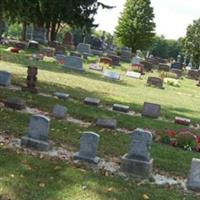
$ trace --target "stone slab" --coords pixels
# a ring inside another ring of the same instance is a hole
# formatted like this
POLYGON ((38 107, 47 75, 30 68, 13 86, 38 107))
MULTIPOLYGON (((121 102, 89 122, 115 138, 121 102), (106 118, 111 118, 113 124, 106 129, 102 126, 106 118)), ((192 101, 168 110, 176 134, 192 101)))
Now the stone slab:
POLYGON ((200 159, 193 158, 192 161, 191 167, 190 170, 187 181, 187 188, 190 190, 197 191, 195 192, 200 192, 200 159))
POLYGON ((117 104, 113 104, 112 110, 113 108, 114 111, 125 112, 125 113, 129 112, 130 107, 125 105, 117 104))
POLYGON ((103 71, 103 67, 99 64, 91 64, 89 67, 89 69, 97 71, 103 71))
POLYGON ((105 77, 112 80, 120 80, 120 74, 116 73, 118 72, 109 71, 105 71, 104 73, 104 77, 105 77))
POLYGON ((11 97, 7 99, 4 103, 5 107, 11 108, 13 109, 20 110, 25 109, 26 105, 25 101, 19 98, 13 97, 11 97))
POLYGON ((188 126, 190 125, 191 121, 190 119, 181 117, 175 117, 175 123, 178 124, 188 126))
POLYGON ((11 85, 11 73, 10 73, 6 71, 0 71, 0 85, 5 86, 6 87, 11 85))
POLYGON ((149 161, 144 161, 132 159, 127 158, 127 154, 126 154, 122 157, 122 161, 121 170, 122 171, 126 174, 133 177, 147 179, 151 177, 153 169, 153 159, 152 159, 149 161))
POLYGON ((131 71, 127 71, 126 76, 137 79, 141 79, 141 75, 142 77, 141 73, 131 71))
POLYGON ((117 121, 113 119, 98 119, 96 123, 97 126, 100 126, 104 128, 112 129, 116 129, 117 125, 117 121))
POLYGON ((161 106, 158 104, 151 103, 145 102, 143 106, 142 115, 143 116, 153 118, 158 118, 160 115, 161 106))
POLYGON ((87 97, 84 99, 84 103, 88 105, 97 106, 101 105, 100 104, 100 99, 93 98, 89 97, 87 97))
POLYGON ((61 99, 65 100, 68 99, 69 99, 70 95, 66 93, 57 92, 56 91, 53 95, 58 98, 61 99))

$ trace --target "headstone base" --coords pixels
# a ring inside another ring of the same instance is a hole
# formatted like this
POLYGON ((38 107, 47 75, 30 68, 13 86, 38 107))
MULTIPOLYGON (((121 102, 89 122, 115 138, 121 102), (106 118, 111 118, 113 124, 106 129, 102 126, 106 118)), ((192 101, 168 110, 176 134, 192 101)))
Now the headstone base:
POLYGON ((49 142, 42 141, 27 137, 27 136, 23 137, 22 136, 21 142, 21 146, 28 147, 26 148, 31 148, 41 151, 48 151, 50 149, 50 145, 49 142))
POLYGON ((79 160, 81 160, 89 162, 96 164, 98 164, 100 160, 100 159, 101 158, 97 157, 92 158, 81 155, 78 151, 77 153, 74 154, 74 159, 79 160))
POLYGON ((153 159, 152 159, 149 161, 144 161, 132 159, 127 158, 127 154, 126 154, 122 157, 122 161, 121 170, 122 171, 126 174, 132 176, 132 177, 141 178, 147 179, 151 177, 152 172, 153 168, 153 159))

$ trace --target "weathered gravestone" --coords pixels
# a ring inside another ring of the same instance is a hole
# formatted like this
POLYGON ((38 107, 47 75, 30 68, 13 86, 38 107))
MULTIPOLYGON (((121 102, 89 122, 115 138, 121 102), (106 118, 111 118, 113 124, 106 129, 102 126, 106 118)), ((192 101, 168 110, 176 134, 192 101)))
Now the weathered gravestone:
POLYGON ((82 160, 97 164, 100 160, 100 158, 96 156, 97 146, 98 148, 99 138, 100 136, 98 134, 91 132, 84 132, 81 137, 80 142, 80 151, 74 154, 74 159, 82 160))
POLYGON ((69 98, 70 95, 66 93, 59 92, 55 92, 53 95, 58 98, 61 99, 65 100, 69 98))
POLYGON ((118 104, 113 104, 113 105, 112 109, 115 111, 124 112, 126 113, 129 112, 129 108, 130 110, 129 106, 118 104))
POLYGON ((188 126, 190 125, 191 121, 190 119, 176 116, 175 119, 175 123, 178 124, 188 126))
POLYGON ((53 116, 60 119, 65 118, 68 110, 66 107, 59 105, 55 105, 53 108, 53 116))
POLYGON ((182 70, 180 69, 171 69, 171 72, 175 74, 176 74, 176 78, 178 79, 181 78, 182 74, 182 70))
POLYGON ((120 74, 116 73, 118 72, 109 71, 105 71, 104 73, 104 77, 105 77, 112 80, 120 80, 120 74))
POLYGON ((77 47, 77 51, 81 54, 86 54, 90 55, 91 53, 91 49, 90 44, 80 43, 79 43, 77 47))
POLYGON ((112 60, 112 64, 115 66, 120 66, 120 57, 116 55, 108 55, 108 57, 112 60))
POLYGON ((136 129, 132 134, 132 141, 130 145, 129 152, 122 157, 122 161, 121 170, 125 173, 134 177, 138 177, 142 178, 147 179, 151 176, 153 167, 153 159, 151 159, 150 154, 150 146, 152 143, 152 136, 151 132, 144 130, 140 129, 136 129))
POLYGON ((101 105, 100 104, 100 99, 93 98, 89 97, 87 97, 84 99, 84 103, 88 105, 97 106, 101 105))
POLYGON ((1 85, 6 87, 11 85, 11 73, 4 71, 0 71, 0 85, 1 85))
POLYGON ((187 181, 187 188, 190 190, 197 191, 195 192, 200 192, 200 159, 193 158, 192 161, 191 167, 187 181))
POLYGON ((41 43, 46 43, 44 44, 48 43, 47 36, 47 29, 42 27, 34 27, 33 34, 33 40, 34 40, 41 43))
POLYGON ((41 53, 45 56, 50 57, 54 57, 55 53, 55 48, 47 47, 45 49, 44 47, 41 51, 41 53))
POLYGON ((78 71, 84 71, 83 66, 83 62, 82 58, 74 56, 66 56, 64 60, 64 68, 71 69, 78 71))
POLYGON ((131 49, 130 49, 126 47, 125 47, 121 49, 121 60, 126 62, 130 62, 131 60, 131 56, 132 54, 131 49))
POLYGON ((142 116, 154 118, 158 118, 160 115, 161 106, 158 104, 156 104, 145 102, 143 106, 142 115, 142 116))
POLYGON ((195 80, 199 80, 200 76, 200 70, 192 69, 188 71, 188 78, 195 80))
POLYGON ((31 116, 29 125, 28 132, 27 136, 22 137, 21 141, 21 145, 29 148, 33 148, 42 151, 47 151, 50 149, 50 145, 48 137, 49 129, 50 119, 44 116, 40 115, 33 115, 35 116, 31 116))
POLYGON ((162 71, 169 72, 170 68, 169 65, 163 64, 164 63, 160 63, 158 67, 158 70, 162 71))
POLYGON ((102 126, 100 127, 111 129, 115 129, 117 126, 117 121, 114 119, 98 119, 96 123, 97 126, 102 126))
POLYGON ((136 79, 141 79, 141 75, 142 77, 141 73, 137 72, 129 71, 127 71, 126 76, 136 79))
POLYGON ((39 48, 39 43, 38 42, 33 40, 29 40, 28 44, 28 48, 37 49, 39 48))
POLYGON ((150 62, 145 61, 141 61, 140 64, 143 65, 143 69, 148 72, 152 71, 153 67, 153 64, 150 62))
POLYGON ((55 48, 55 52, 56 56, 58 54, 65 54, 65 52, 66 50, 64 46, 58 45, 60 46, 56 46, 55 48))
POLYGON ((68 45, 66 46, 71 49, 72 48, 74 48, 74 44, 73 37, 72 33, 68 32, 66 34, 65 32, 63 43, 64 45, 68 45))
POLYGON ((26 105, 25 101, 19 98, 15 97, 9 97, 4 103, 5 107, 12 108, 12 109, 21 110, 25 108, 26 106, 26 105))
POLYGON ((153 77, 148 77, 147 81, 147 85, 149 86, 153 86, 161 89, 164 89, 163 84, 163 80, 161 78, 153 77))

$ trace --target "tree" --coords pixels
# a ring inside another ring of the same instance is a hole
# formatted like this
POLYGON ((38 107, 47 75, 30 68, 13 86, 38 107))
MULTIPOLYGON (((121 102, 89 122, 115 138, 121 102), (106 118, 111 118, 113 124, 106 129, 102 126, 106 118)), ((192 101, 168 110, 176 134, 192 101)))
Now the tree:
POLYGON ((111 8, 111 7, 99 2, 96 0, 37 0, 6 0, 6 7, 9 18, 14 22, 18 21, 24 24, 24 34, 25 32, 26 24, 31 23, 36 27, 43 28, 47 28, 48 32, 50 36, 50 40, 52 41, 56 39, 56 35, 60 28, 62 23, 66 23, 72 26, 80 27, 86 30, 90 29, 92 26, 96 26, 93 24, 94 20, 94 16, 97 12, 97 11, 100 6, 104 8, 111 8))
POLYGON ((155 23, 153 22, 154 16, 153 9, 150 4, 151 4, 150 0, 127 0, 125 6, 124 10, 121 17, 119 18, 119 22, 117 27, 116 30, 116 34, 121 43, 126 46, 131 47, 134 52, 138 49, 142 50, 146 50, 151 45, 154 34, 155 23))
POLYGON ((189 25, 187 29, 186 39, 185 37, 184 42, 185 53, 189 56, 191 56, 193 57, 193 61, 196 66, 199 66, 200 64, 200 19, 193 21, 193 24, 189 25))

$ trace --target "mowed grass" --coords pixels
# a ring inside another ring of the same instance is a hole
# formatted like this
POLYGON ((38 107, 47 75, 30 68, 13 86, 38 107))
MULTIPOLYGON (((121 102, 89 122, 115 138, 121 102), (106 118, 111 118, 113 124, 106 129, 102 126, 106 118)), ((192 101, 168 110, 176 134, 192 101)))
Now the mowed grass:
MULTIPOLYGON (((85 64, 86 73, 81 73, 83 74, 65 70, 60 66, 54 62, 42 62, 30 61, 27 57, 30 52, 26 52, 18 55, 5 52, 5 49, 1 48, 0 55, 1 55, 0 70, 5 70, 13 73, 13 83, 17 85, 26 85, 27 66, 34 64, 39 67, 38 82, 38 87, 41 92, 51 94, 56 91, 69 93, 75 101, 65 101, 53 98, 17 91, 16 93, 0 86, 0 102, 11 96, 16 96, 25 99, 28 106, 36 108, 50 113, 55 104, 60 104, 68 107, 70 115, 84 121, 92 123, 90 127, 82 127, 64 120, 51 119, 50 139, 53 140, 56 146, 64 145, 68 148, 74 151, 78 151, 80 138, 82 131, 94 131, 100 135, 100 142, 97 154, 103 158, 115 156, 119 158, 128 151, 130 140, 130 136, 115 130, 111 131, 94 126, 97 118, 115 118, 118 122, 118 127, 132 130, 138 127, 155 130, 156 134, 160 134, 164 132, 166 128, 178 129, 183 126, 173 124, 174 117, 178 115, 191 118, 193 124, 198 123, 200 119, 199 88, 195 86, 196 82, 185 78, 181 81, 181 87, 177 88, 166 85, 164 90, 162 90, 146 86, 146 80, 148 76, 153 75, 158 76, 157 72, 146 74, 143 80, 133 80, 125 76, 125 71, 129 66, 123 63, 123 67, 114 69, 122 75, 122 81, 110 81, 105 79, 101 73, 88 70, 89 60, 85 64), (161 104, 162 110, 162 118, 158 120, 151 119, 138 116, 130 116, 105 109, 106 106, 110 106, 114 103, 119 103, 129 105, 131 109, 137 112, 141 112, 144 101, 161 104), (87 96, 100 98, 104 107, 98 108, 88 106, 83 104, 83 99, 87 96)), ((43 160, 2 149, 0 151, 0 181, 0 193, 4 196, 13 197, 10 199, 51 199, 95 199, 130 199, 141 200, 143 194, 147 193, 151 199, 184 199, 183 194, 175 190, 171 190, 149 185, 138 186, 134 181, 126 181, 120 178, 105 177, 99 174, 95 174, 78 169, 58 161, 43 160)), ((191 161, 193 157, 200 158, 198 153, 190 152, 158 143, 154 143, 151 150, 151 154, 154 159, 154 168, 172 175, 177 175, 186 178, 190 167, 191 161)), ((2 108, 0 108, 0 133, 4 133, 20 138, 26 134, 30 115, 2 108)), ((191 200, 196 198, 186 195, 185 199, 191 200)))
POLYGON ((192 195, 185 195, 181 192, 175 189, 166 187, 157 187, 149 184, 145 184, 138 186, 135 182, 130 180, 128 181, 118 177, 106 177, 100 174, 96 174, 85 170, 69 166, 69 165, 63 162, 59 161, 45 159, 41 159, 19 153, 17 154, 14 152, 0 148, 0 199, 23 200, 97 200, 139 200, 144 199, 143 194, 154 200, 178 200, 182 199, 189 200, 194 200, 197 198, 192 195))

